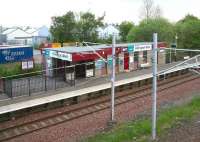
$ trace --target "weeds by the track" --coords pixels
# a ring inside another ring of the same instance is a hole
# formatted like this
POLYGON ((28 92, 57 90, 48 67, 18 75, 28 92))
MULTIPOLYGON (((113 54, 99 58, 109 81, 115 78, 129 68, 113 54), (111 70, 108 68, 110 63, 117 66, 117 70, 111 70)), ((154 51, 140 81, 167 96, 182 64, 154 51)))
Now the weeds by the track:
MULTIPOLYGON (((82 140, 85 142, 134 142, 132 141, 140 142, 144 142, 149 141, 151 133, 151 118, 143 118, 145 119, 140 119, 129 122, 122 124, 117 125, 117 126, 110 131, 99 134, 93 137, 88 138, 87 140, 82 140)), ((200 113, 200 97, 196 97, 192 99, 192 101, 184 105, 180 106, 172 107, 168 109, 162 110, 164 111, 160 112, 157 120, 157 131, 158 135, 162 135, 167 129, 171 128, 180 122, 184 120, 189 120, 195 116, 200 113)))

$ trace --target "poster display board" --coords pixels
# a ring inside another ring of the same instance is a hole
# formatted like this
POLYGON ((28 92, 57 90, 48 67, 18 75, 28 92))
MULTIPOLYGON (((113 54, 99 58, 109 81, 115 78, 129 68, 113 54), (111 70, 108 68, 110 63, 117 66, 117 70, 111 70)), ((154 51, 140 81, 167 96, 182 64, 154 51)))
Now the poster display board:
POLYGON ((22 61, 21 66, 22 66, 22 70, 31 69, 34 67, 33 60, 28 60, 30 61, 22 61))
POLYGON ((86 77, 93 77, 94 75, 94 70, 93 69, 89 69, 87 70, 86 71, 86 77))

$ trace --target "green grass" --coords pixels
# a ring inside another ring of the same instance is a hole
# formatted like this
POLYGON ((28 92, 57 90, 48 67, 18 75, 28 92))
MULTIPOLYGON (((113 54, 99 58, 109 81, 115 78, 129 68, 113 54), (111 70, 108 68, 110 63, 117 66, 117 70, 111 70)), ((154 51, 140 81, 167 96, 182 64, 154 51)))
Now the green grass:
MULTIPOLYGON (((85 140, 82 141, 84 142, 131 142, 135 141, 140 142, 146 142, 150 138, 151 132, 151 119, 149 118, 143 118, 145 119, 140 119, 122 124, 117 125, 115 128, 108 132, 101 133, 89 138, 85 140)), ((191 102, 182 106, 174 107, 164 110, 163 111, 159 113, 159 116, 157 120, 157 133, 158 135, 162 135, 165 131, 166 130, 170 128, 179 122, 183 120, 189 120, 195 116, 200 113, 200 97, 195 97, 191 102)))
MULTIPOLYGON (((29 73, 37 71, 41 71, 42 67, 41 65, 37 64, 35 64, 33 69, 26 70, 22 70, 21 67, 21 63, 12 63, 8 64, 4 64, 0 65, 0 77, 7 77, 15 75, 17 75, 25 73, 29 73)), ((18 78, 23 77, 25 76, 15 76, 17 77, 12 77, 9 79, 14 78, 18 78)), ((30 76, 38 74, 39 73, 33 73, 28 76, 30 76)))

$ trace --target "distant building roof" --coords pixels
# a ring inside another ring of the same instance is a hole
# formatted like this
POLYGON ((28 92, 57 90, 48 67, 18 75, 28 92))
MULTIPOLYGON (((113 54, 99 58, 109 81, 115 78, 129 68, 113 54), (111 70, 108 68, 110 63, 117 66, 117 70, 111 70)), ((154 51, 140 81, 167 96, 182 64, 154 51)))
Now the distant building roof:
POLYGON ((18 29, 15 28, 11 28, 4 30, 2 33, 2 34, 7 35, 11 33, 12 33, 18 29))
POLYGON ((101 27, 97 29, 99 37, 104 39, 105 37, 105 39, 111 37, 109 36, 114 34, 112 33, 116 34, 117 38, 119 37, 119 31, 117 27, 113 25, 108 25, 105 27, 101 27))
POLYGON ((50 35, 49 30, 46 26, 43 26, 39 28, 25 27, 16 27, 8 28, 5 30, 4 30, 2 34, 7 35, 8 39, 24 38, 29 37, 37 36, 42 37, 48 37, 50 35))

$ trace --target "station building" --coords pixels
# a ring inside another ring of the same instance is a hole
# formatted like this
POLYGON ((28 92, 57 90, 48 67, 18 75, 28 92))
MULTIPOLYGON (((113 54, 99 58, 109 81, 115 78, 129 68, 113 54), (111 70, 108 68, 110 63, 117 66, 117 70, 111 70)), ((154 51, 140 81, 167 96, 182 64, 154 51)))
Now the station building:
MULTIPOLYGON (((111 73, 112 69, 112 45, 98 45, 96 46, 74 47, 50 48, 44 48, 42 52, 45 57, 44 60, 46 72, 46 76, 63 75, 67 78, 83 78, 96 76, 94 77, 100 77, 111 73)), ((116 73, 133 71, 145 67, 151 67, 151 57, 153 42, 143 42, 141 43, 117 44, 115 49, 116 51, 116 64, 115 69, 116 67, 116 73)), ((158 55, 158 64, 166 64, 165 50, 161 50, 167 47, 167 43, 158 43, 158 48, 160 48, 158 55)))

